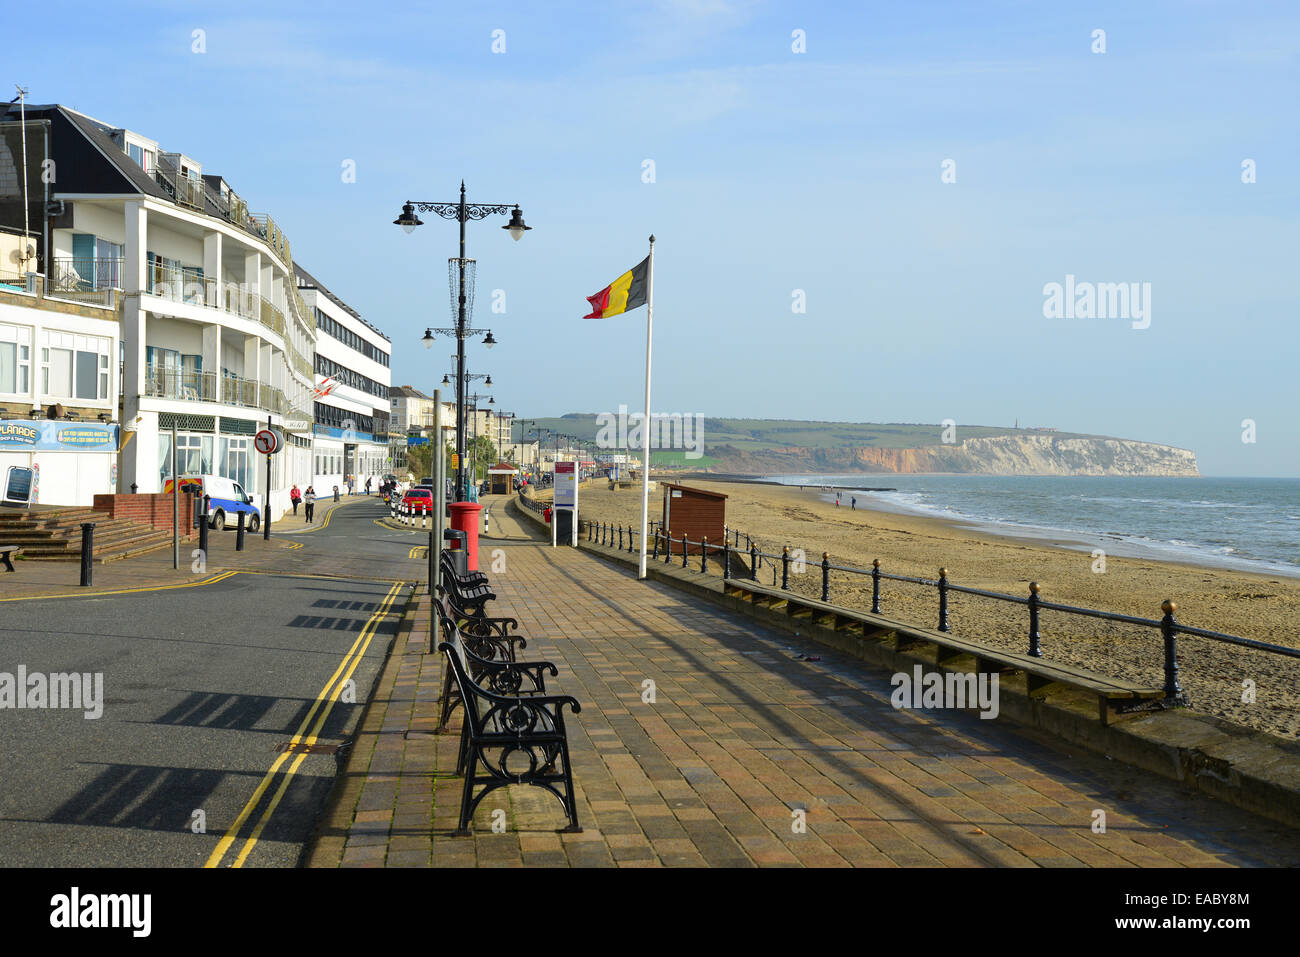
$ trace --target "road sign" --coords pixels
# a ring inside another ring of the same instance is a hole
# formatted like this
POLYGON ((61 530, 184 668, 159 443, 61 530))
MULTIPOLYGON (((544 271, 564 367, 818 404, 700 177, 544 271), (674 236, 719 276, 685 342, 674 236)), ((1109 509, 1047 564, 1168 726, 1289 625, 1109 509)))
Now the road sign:
POLYGON ((267 428, 257 432, 254 439, 255 450, 260 453, 268 455, 280 451, 283 445, 283 435, 277 430, 267 428))

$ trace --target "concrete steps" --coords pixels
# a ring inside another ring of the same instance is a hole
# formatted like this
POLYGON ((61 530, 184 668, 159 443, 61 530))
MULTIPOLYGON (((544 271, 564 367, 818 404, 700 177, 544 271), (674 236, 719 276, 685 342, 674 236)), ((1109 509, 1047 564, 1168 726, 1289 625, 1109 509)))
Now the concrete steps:
POLYGON ((99 564, 136 556, 171 545, 172 533, 124 519, 114 519, 105 514, 86 507, 38 507, 31 510, 0 510, 0 545, 19 545, 23 550, 20 560, 73 562, 81 559, 82 522, 95 523, 94 546, 94 561, 99 564))

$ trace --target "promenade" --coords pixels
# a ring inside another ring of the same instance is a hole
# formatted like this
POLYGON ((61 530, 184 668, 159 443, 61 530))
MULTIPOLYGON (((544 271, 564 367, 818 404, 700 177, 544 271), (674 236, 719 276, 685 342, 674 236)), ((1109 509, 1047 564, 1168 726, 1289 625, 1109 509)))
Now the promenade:
POLYGON ((499 507, 493 514, 494 539, 481 539, 480 562, 498 595, 492 613, 516 617, 529 644, 522 657, 554 661, 560 670, 547 689, 577 697, 583 710, 568 723, 582 834, 557 834, 565 821, 558 801, 538 788, 512 787, 496 791, 479 806, 472 837, 454 837, 463 780, 454 776, 457 734, 435 734, 443 660, 431 645, 427 594, 406 617, 368 707, 330 807, 304 862, 312 866, 1064 866, 1146 866, 1300 865, 1300 838, 1292 831, 1104 758, 1075 753, 1007 723, 954 712, 896 711, 889 703, 889 675, 819 646, 762 627, 660 583, 636 581, 631 572, 579 551, 537 543, 535 534, 499 507), (1093 830, 1098 810, 1105 813, 1105 830, 1093 830))

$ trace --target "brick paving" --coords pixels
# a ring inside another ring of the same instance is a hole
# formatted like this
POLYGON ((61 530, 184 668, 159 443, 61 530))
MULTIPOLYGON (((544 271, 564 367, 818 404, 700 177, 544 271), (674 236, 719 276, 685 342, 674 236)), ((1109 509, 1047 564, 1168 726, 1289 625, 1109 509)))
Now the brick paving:
POLYGON ((787 634, 773 631, 662 584, 637 582, 630 572, 573 549, 503 540, 504 570, 491 576, 499 597, 493 612, 518 618, 529 643, 523 657, 555 661, 561 672, 547 687, 579 698, 583 710, 568 723, 582 834, 557 834, 565 820, 558 801, 539 789, 515 786, 491 794, 478 808, 472 837, 453 838, 463 782, 454 776, 457 735, 435 735, 442 656, 430 653, 428 596, 415 600, 366 714, 327 819, 305 861, 312 866, 1053 866, 1070 867, 1296 865, 1300 860, 1297 833, 1141 772, 1089 755, 1071 754, 1016 727, 960 713, 897 711, 889 705, 889 674, 787 634), (1106 812, 1105 833, 1093 831, 1094 810, 1106 812))

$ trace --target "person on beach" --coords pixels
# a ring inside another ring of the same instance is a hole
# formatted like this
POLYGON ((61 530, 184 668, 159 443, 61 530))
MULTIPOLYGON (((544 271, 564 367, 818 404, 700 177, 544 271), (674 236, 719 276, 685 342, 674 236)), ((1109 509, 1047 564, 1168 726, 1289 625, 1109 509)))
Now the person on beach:
POLYGON ((851 510, 856 510, 856 497, 851 497, 851 510))
POLYGON ((298 487, 295 483, 290 490, 290 498, 294 516, 296 516, 298 512, 298 507, 302 496, 298 487))
POLYGON ((302 497, 305 514, 305 520, 308 525, 313 523, 315 496, 314 489, 310 484, 302 497))

